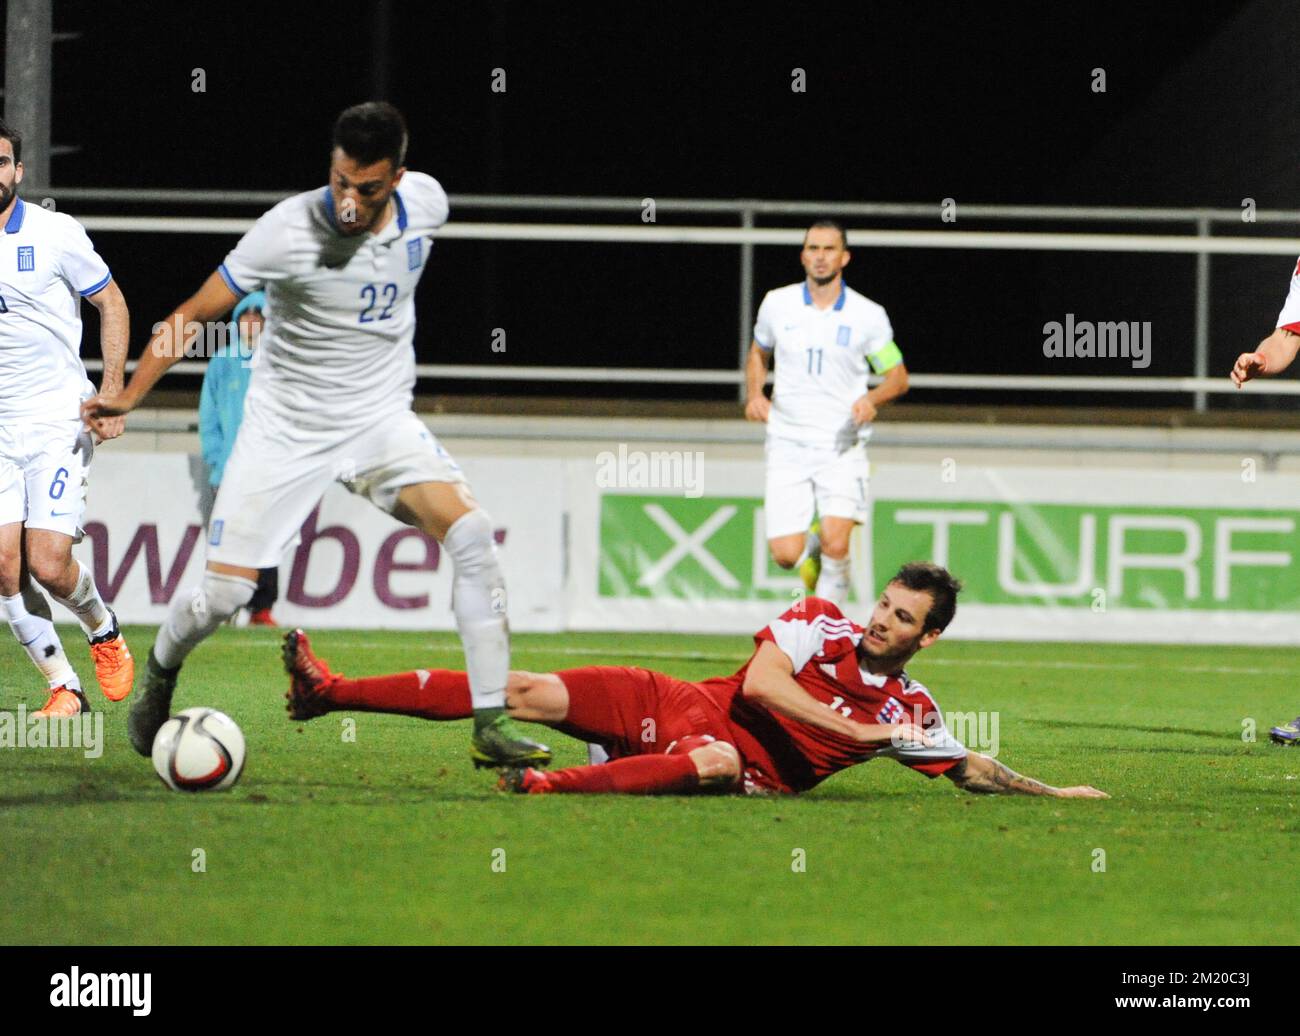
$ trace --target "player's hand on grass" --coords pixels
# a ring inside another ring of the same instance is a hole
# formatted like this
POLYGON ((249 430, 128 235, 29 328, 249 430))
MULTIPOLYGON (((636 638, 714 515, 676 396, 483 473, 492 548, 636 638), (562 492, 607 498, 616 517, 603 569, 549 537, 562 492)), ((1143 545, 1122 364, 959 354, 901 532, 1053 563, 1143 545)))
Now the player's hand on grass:
POLYGON ((1230 376, 1235 385, 1239 388, 1248 381, 1268 374, 1267 359, 1262 352, 1248 352, 1240 355, 1233 366, 1230 376))
POLYGON ((759 394, 749 399, 746 404, 744 414, 746 420, 757 422, 768 422, 771 408, 771 402, 765 395, 759 394))
POLYGON ((1054 797, 1077 798, 1109 799, 1110 795, 1090 786, 1074 786, 1055 789, 1054 797))
POLYGON ((866 394, 854 401, 852 408, 852 419, 857 426, 873 422, 879 411, 866 394))

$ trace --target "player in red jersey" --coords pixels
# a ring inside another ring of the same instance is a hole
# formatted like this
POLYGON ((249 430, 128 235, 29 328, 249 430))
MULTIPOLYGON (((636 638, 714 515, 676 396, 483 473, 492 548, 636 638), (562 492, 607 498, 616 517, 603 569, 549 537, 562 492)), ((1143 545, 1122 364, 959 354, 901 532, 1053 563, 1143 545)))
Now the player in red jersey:
MULTIPOLYGON (((507 709, 515 719, 540 723, 608 750, 611 762, 547 772, 531 768, 505 770, 501 786, 525 793, 683 793, 706 791, 795 793, 808 790, 836 772, 881 754, 930 777, 942 774, 967 791, 1103 798, 1105 794, 1088 786, 1057 788, 1017 774, 991 757, 967 749, 948 733, 933 697, 903 669, 916 652, 934 643, 953 617, 960 584, 939 565, 916 563, 905 565, 883 591, 865 628, 845 618, 833 603, 817 598, 802 600, 755 636, 756 651, 736 674, 693 683, 641 668, 594 666, 546 674, 512 671, 507 688, 507 709)), ((335 710, 391 712, 435 720, 467 719, 473 713, 465 673, 449 670, 427 670, 354 680, 333 673, 312 652, 304 634, 296 629, 285 637, 285 662, 292 679, 288 697, 290 718, 307 719, 335 710)))

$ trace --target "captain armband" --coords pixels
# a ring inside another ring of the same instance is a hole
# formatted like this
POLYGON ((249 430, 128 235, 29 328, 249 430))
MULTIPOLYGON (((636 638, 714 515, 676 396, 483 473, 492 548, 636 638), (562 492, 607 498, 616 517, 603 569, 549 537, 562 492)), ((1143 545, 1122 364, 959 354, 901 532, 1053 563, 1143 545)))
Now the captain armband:
POLYGON ((904 361, 901 351, 895 342, 891 341, 881 349, 871 354, 867 358, 875 374, 883 374, 904 361))

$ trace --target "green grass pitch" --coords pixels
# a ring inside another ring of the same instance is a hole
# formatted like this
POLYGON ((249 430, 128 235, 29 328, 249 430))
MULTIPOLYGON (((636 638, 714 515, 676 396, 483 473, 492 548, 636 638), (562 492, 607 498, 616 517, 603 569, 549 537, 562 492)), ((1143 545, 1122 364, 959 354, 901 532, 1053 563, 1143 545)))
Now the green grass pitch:
MULTIPOLYGON (((241 782, 229 793, 189 795, 168 791, 125 741, 126 708, 90 694, 107 715, 104 756, 88 761, 79 750, 0 749, 0 897, 8 906, 0 936, 5 943, 1069 943, 1294 943, 1295 849, 1300 826, 1300 751, 1269 745, 1266 728, 1300 712, 1300 657, 1286 650, 940 642, 910 667, 947 710, 996 710, 1001 760, 1053 784, 1092 783, 1114 796, 1105 802, 973 796, 882 759, 839 775, 803 798, 507 797, 467 761, 469 726, 357 713, 355 742, 343 740, 343 713, 297 725, 283 713, 283 680, 275 631, 225 629, 191 656, 176 706, 210 705, 232 714, 246 734, 250 754, 241 782), (1242 740, 1246 718, 1258 721, 1259 741, 1242 740), (195 849, 204 850, 206 871, 194 872, 195 849)), ((639 663, 691 679, 733 671, 750 649, 744 636, 516 635, 515 666, 541 671, 598 663, 639 663)), ((453 635, 336 631, 314 636, 317 651, 351 676, 461 664, 453 635)), ((0 710, 40 706, 38 680, 15 642, 0 641, 0 710)), ((80 673, 93 681, 85 644, 69 627, 63 635, 80 673)), ((583 746, 554 734, 558 766, 586 761, 583 746)), ((137 627, 126 632, 140 660, 154 631, 137 627)))

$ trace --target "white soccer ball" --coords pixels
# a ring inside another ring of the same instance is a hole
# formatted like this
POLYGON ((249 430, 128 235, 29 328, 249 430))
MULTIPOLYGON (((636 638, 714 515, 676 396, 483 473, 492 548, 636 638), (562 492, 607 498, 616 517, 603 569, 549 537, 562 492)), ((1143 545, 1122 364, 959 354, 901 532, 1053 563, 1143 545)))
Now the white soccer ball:
POLYGON ((152 759, 156 771, 165 784, 173 790, 196 791, 229 789, 238 780, 245 761, 245 740, 239 727, 224 713, 208 707, 187 708, 166 721, 155 736, 152 749, 152 759))

